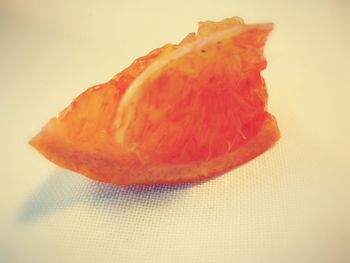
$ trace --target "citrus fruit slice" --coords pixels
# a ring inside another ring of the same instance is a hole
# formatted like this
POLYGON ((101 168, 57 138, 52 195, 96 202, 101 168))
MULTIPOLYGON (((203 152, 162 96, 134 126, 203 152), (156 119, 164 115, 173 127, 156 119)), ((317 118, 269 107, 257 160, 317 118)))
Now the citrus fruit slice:
POLYGON ((242 19, 235 17, 216 22, 208 21, 199 23, 198 33, 191 33, 178 45, 168 44, 151 52, 147 55, 136 60, 127 68, 105 83, 91 88, 80 95, 55 118, 51 119, 45 127, 29 142, 50 160, 58 165, 78 172, 93 179, 116 184, 148 184, 189 182, 205 179, 220 174, 252 159, 265 151, 279 139, 280 135, 275 118, 266 111, 267 95, 265 83, 260 73, 266 66, 266 61, 263 55, 263 48, 273 24, 245 24, 242 19))

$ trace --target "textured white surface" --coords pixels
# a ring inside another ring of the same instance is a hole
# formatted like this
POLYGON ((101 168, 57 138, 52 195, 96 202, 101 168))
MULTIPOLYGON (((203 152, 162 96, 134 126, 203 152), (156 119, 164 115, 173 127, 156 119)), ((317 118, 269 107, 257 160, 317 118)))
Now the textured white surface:
POLYGON ((191 1, 164 2, 160 1, 53 1, 34 0, 30 1, 6 0, 0 2, 0 112, 1 116, 0 143, 1 176, 0 195, 0 262, 270 262, 326 263, 335 262, 350 262, 350 217, 349 118, 350 4, 348 0, 310 1, 191 1), (218 19, 238 15, 248 22, 275 22, 275 28, 267 44, 266 53, 269 64, 264 74, 270 96, 269 109, 278 119, 282 134, 282 140, 267 153, 223 176, 205 183, 193 185, 138 187, 118 187, 92 181, 73 173, 55 167, 27 145, 27 141, 47 121, 87 87, 106 81, 136 58, 167 42, 178 42, 187 32, 195 30, 197 20, 218 19))

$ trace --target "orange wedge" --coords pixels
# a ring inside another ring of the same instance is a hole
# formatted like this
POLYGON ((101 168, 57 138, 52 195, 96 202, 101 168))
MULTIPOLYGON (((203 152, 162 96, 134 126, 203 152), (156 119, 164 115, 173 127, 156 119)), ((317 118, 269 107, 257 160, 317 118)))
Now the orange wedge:
POLYGON ((80 173, 95 180, 123 185, 191 182, 208 178, 218 175, 252 159, 265 151, 279 139, 280 135, 275 118, 266 111, 267 95, 265 83, 260 73, 266 66, 266 61, 263 55, 263 48, 273 24, 262 24, 246 25, 241 18, 236 17, 216 22, 201 22, 197 33, 191 33, 178 45, 168 44, 138 59, 131 65, 108 82, 91 88, 80 95, 56 118, 51 119, 41 132, 29 142, 50 160, 60 166, 80 173))

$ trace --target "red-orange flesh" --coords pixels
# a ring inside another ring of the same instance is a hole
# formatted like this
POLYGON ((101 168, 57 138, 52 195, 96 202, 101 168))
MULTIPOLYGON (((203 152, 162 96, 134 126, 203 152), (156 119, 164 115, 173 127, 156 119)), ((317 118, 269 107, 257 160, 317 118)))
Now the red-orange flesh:
POLYGON ((167 45, 153 51, 146 56, 138 59, 131 65, 108 82, 91 88, 83 93, 55 118, 54 118, 29 142, 48 159, 60 166, 77 172, 96 180, 118 184, 149 184, 191 182, 216 176, 252 159, 265 151, 279 139, 280 135, 275 118, 266 111, 267 97, 265 83, 260 73, 266 66, 266 61, 263 55, 263 47, 272 28, 271 24, 246 25, 240 18, 232 18, 217 22, 201 22, 197 34, 191 33, 178 45, 167 45))

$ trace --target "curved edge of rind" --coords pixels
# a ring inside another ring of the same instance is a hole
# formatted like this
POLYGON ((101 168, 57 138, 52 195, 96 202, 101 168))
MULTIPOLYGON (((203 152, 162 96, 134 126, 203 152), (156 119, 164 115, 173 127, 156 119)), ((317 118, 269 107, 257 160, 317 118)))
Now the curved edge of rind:
POLYGON ((171 164, 149 165, 143 165, 139 162, 129 159, 125 159, 117 157, 113 159, 100 152, 88 151, 76 148, 73 144, 51 132, 54 127, 50 127, 50 123, 36 136, 30 140, 30 144, 40 152, 49 160, 61 167, 75 171, 95 180, 120 185, 126 185, 139 184, 143 185, 160 184, 169 184, 188 183, 205 180, 222 174, 238 166, 251 160, 263 153, 279 140, 280 133, 275 119, 271 114, 259 133, 252 139, 238 149, 212 160, 195 164, 185 164, 175 165, 171 164))

